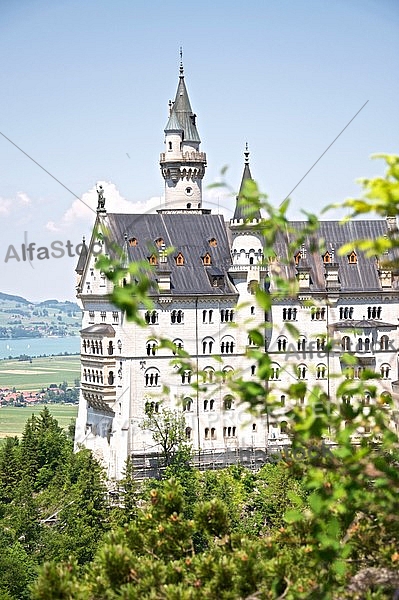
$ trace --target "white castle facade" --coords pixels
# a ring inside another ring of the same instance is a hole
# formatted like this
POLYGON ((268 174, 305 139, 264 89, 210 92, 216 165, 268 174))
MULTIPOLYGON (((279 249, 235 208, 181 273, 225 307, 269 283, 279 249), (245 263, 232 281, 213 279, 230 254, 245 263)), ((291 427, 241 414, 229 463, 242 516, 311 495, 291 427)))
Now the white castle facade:
MULTIPOLYGON (((316 384, 334 399, 340 379, 331 375, 343 373, 342 353, 349 351, 359 359, 350 376, 359 378, 363 369, 372 369, 381 376, 377 383, 381 393, 394 393, 398 377, 398 274, 354 249, 348 256, 339 256, 337 250, 342 244, 359 238, 388 235, 396 220, 358 221, 343 226, 334 221, 322 221, 319 235, 325 239, 325 253, 315 253, 313 241, 308 235, 293 257, 286 256, 290 234, 276 243, 272 263, 265 262, 262 236, 259 231, 260 212, 256 211, 250 224, 245 219, 245 207, 238 201, 231 222, 202 208, 202 185, 207 157, 201 150, 195 115, 192 111, 181 65, 177 92, 165 130, 165 146, 160 158, 161 173, 165 181, 165 206, 154 214, 136 215, 108 213, 101 191, 91 243, 84 245, 77 267, 77 297, 83 310, 81 337, 81 388, 75 443, 90 448, 106 468, 109 478, 121 478, 127 457, 131 455, 140 474, 148 473, 157 451, 151 433, 141 427, 149 404, 156 410, 161 406, 184 412, 187 437, 201 466, 215 466, 238 460, 244 463, 262 461, 269 450, 289 444, 286 413, 292 403, 286 391, 293 382, 304 380, 310 389, 316 384), (153 309, 141 309, 146 328, 129 321, 108 299, 113 286, 96 267, 95 234, 98 224, 105 226, 116 243, 124 249, 128 261, 145 260, 154 265, 157 291, 152 293, 153 309), (271 388, 280 406, 270 416, 250 414, 229 389, 228 381, 238 374, 271 388), (256 304, 254 292, 257 286, 273 286, 273 269, 298 280, 299 291, 295 298, 280 298, 267 313, 256 304), (268 381, 259 381, 255 361, 248 357, 248 348, 257 348, 248 337, 248 329, 259 327, 265 335, 265 344, 257 349, 269 353, 273 363, 268 381), (160 337, 168 339, 188 353, 193 367, 182 371, 172 364, 173 351, 159 346, 160 337), (332 337, 334 341, 332 349, 325 342, 332 337), (294 335, 289 325, 294 325, 298 333, 294 335)), ((241 187, 251 176, 247 150, 241 187)), ((296 221, 293 229, 300 230, 305 224, 296 221)))

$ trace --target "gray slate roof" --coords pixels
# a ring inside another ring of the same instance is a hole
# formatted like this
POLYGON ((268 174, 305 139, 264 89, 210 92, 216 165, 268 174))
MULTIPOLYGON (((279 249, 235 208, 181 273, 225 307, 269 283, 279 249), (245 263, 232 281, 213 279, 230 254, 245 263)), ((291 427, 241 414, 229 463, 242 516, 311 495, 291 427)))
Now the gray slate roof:
POLYGON ((330 326, 335 329, 351 329, 355 330, 372 329, 379 329, 384 328, 393 329, 399 326, 396 324, 375 320, 371 319, 353 320, 348 320, 332 323, 330 326))
POLYGON ((233 218, 235 220, 243 220, 248 219, 250 214, 251 218, 261 220, 261 214, 259 208, 254 214, 253 207, 250 203, 245 201, 244 191, 245 189, 245 182, 252 179, 251 173, 248 161, 246 160, 245 164, 239 193, 236 199, 236 203, 235 210, 233 218))
POLYGON ((168 258, 168 266, 171 273, 171 295, 200 295, 207 294, 215 296, 237 295, 237 290, 231 281, 227 272, 231 263, 230 245, 225 224, 222 215, 181 213, 174 214, 164 213, 137 215, 107 213, 111 239, 123 248, 125 232, 128 239, 135 238, 139 241, 136 246, 127 246, 129 261, 147 260, 154 252, 155 241, 161 237, 164 241, 166 249, 173 247, 175 251, 168 258), (216 268, 224 277, 224 284, 217 287, 212 285, 210 276, 215 273, 216 268), (212 264, 208 266, 203 265, 204 247, 210 253, 212 264), (184 265, 180 266, 176 264, 175 257, 181 251, 184 257, 184 265), (214 237, 217 241, 217 246, 210 246, 208 241, 214 237))
POLYGON ((192 111, 184 79, 184 75, 180 74, 176 96, 168 123, 165 128, 165 131, 174 131, 183 129, 184 135, 184 140, 196 142, 200 143, 200 138, 196 126, 194 113, 192 111))
POLYGON ((80 333, 84 335, 104 335, 110 337, 115 336, 115 329, 111 325, 105 324, 94 324, 80 331, 80 333))
MULTIPOLYGON (((385 220, 356 220, 342 224, 338 221, 322 221, 316 238, 311 239, 308 235, 303 243, 307 252, 306 263, 309 267, 311 282, 310 291, 326 291, 325 274, 325 267, 321 253, 313 250, 320 240, 324 238, 326 251, 334 251, 335 261, 338 265, 338 273, 341 286, 341 292, 372 291, 381 290, 377 263, 374 257, 368 258, 355 247, 355 240, 369 238, 374 238, 388 234, 388 228, 385 220), (350 241, 354 241, 354 249, 357 254, 357 264, 349 264, 348 257, 339 255, 338 251, 340 247, 350 241)), ((275 248, 277 256, 291 260, 291 264, 283 267, 287 278, 295 277, 296 270, 292 258, 287 256, 287 241, 291 242, 295 237, 288 231, 286 236, 280 236, 275 248)), ((304 229, 306 222, 295 221, 290 224, 294 230, 300 231, 304 229)), ((303 266, 305 262, 301 261, 299 267, 303 266)), ((387 259, 393 258, 387 255, 387 259)), ((298 247, 298 251, 302 248, 298 247)))
POLYGON ((79 256, 78 262, 75 270, 78 275, 82 275, 86 263, 88 252, 88 248, 85 242, 85 241, 84 237, 81 246, 81 250, 79 256))

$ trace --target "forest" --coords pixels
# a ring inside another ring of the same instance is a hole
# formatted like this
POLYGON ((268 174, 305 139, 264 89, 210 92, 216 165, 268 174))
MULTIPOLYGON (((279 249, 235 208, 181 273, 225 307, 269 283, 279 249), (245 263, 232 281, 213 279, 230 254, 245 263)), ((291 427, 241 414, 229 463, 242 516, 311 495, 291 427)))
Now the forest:
MULTIPOLYGON (((176 437, 172 445, 164 446, 164 468, 160 479, 137 482, 132 464, 127 460, 123 480, 111 486, 89 450, 72 451, 71 432, 64 433, 46 408, 27 422, 22 438, 8 438, 0 449, 0 600, 76 600, 157 599, 180 600, 198 599, 289 600, 394 599, 399 597, 399 470, 398 437, 393 423, 395 399, 379 395, 375 374, 366 370, 358 380, 343 377, 337 398, 327 397, 320 388, 306 389, 306 382, 293 383, 287 391, 292 399, 306 397, 306 403, 299 402, 290 412, 291 451, 252 472, 239 465, 219 470, 198 471, 191 465, 191 447, 179 434, 179 414, 149 412, 144 426, 157 432, 161 441, 164 422, 175 424, 176 437), (367 393, 371 403, 341 401, 348 395, 361 398, 367 393), (331 452, 323 450, 326 432, 335 443, 331 452), (369 433, 353 444, 353 435, 361 428, 369 433)), ((144 265, 124 265, 123 258, 103 257, 98 266, 115 285, 113 301, 139 322, 138 307, 149 304, 148 291, 153 283, 144 265), (136 276, 130 289, 117 286, 128 270, 136 276)), ((363 182, 364 197, 345 202, 353 217, 370 212, 382 216, 397 214, 399 198, 399 157, 385 156, 387 176, 363 182)), ((259 383, 236 377, 230 384, 250 411, 272 411, 274 399, 261 383, 269 378, 270 360, 266 353, 252 350, 259 374, 259 383)), ((260 195, 255 183, 250 181, 246 198, 268 213, 262 233, 270 249, 277 234, 288 227, 286 202, 276 209, 260 195)), ((394 232, 389 239, 358 240, 357 247, 375 257, 399 246, 399 238, 394 232)), ((256 299, 266 311, 273 299, 270 290, 257 289, 256 299)), ((279 281, 278 294, 295 294, 294 282, 279 281)), ((309 214, 309 230, 317 231, 317 219, 309 214)), ((183 370, 189 358, 182 351, 178 357, 183 370)), ((355 364, 351 353, 344 355, 349 370, 355 364)), ((249 334, 263 342, 261 330, 249 334)))

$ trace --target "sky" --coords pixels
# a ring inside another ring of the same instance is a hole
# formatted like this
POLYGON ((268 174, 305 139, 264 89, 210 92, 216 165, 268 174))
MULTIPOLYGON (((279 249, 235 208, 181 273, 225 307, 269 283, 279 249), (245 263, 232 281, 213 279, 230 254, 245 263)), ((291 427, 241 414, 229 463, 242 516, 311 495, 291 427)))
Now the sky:
POLYGON ((0 229, 1 292, 20 295, 32 301, 75 299, 76 248, 84 234, 88 239, 94 220, 97 201, 96 185, 103 184, 108 211, 136 213, 153 210, 162 203, 163 187, 158 154, 164 150, 164 130, 168 117, 168 101, 175 98, 182 46, 185 79, 208 164, 204 185, 204 204, 230 217, 234 208, 234 193, 239 187, 243 169, 245 142, 249 145, 252 176, 276 206, 285 198, 365 103, 361 111, 291 195, 290 217, 301 218, 302 210, 318 213, 325 205, 361 194, 356 179, 383 174, 383 162, 369 159, 373 152, 398 153, 399 125, 398 107, 399 5, 396 0, 268 0, 180 2, 115 0, 2 0, 0 7, 0 54, 2 58, 0 103, 0 229), (23 259, 21 245, 25 242, 51 250, 51 243, 64 250, 64 256, 23 259), (207 186, 219 180, 224 166, 231 193, 207 186))

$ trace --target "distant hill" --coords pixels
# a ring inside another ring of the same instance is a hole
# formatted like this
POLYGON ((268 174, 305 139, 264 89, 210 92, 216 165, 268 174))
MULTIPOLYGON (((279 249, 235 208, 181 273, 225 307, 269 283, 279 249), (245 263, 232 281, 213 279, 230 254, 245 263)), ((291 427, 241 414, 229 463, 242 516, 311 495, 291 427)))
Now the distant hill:
POLYGON ((51 299, 39 302, 33 302, 26 299, 20 296, 8 294, 0 292, 0 301, 2 300, 11 302, 15 302, 21 304, 30 305, 49 307, 53 306, 59 310, 70 311, 79 311, 81 310, 77 304, 68 300, 62 301, 55 299, 51 299))
POLYGON ((0 292, 0 339, 34 337, 63 336, 78 335, 81 324, 81 308, 75 303, 67 300, 63 301, 52 299, 40 302, 32 302, 20 296, 0 292))
POLYGON ((24 298, 16 295, 12 295, 0 292, 0 300, 4 300, 8 301, 21 303, 26 304, 33 304, 24 298))

